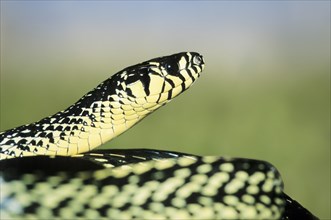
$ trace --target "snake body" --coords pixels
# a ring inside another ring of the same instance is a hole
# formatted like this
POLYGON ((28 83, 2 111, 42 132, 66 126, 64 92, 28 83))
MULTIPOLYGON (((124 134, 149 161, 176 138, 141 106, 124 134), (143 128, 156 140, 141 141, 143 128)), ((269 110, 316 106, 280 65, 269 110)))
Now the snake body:
POLYGON ((79 217, 90 219, 105 217, 109 219, 261 219, 290 219, 299 212, 304 216, 315 218, 309 212, 283 193, 283 183, 277 169, 267 162, 241 158, 228 158, 213 156, 199 156, 176 152, 143 149, 135 150, 92 150, 117 136, 134 125, 147 115, 165 104, 190 87, 200 75, 204 67, 204 60, 200 54, 193 52, 184 52, 168 56, 157 58, 126 68, 112 76, 65 110, 37 122, 12 129, 0 133, 0 150, 1 218, 27 218, 46 219, 57 217, 70 219, 79 217))

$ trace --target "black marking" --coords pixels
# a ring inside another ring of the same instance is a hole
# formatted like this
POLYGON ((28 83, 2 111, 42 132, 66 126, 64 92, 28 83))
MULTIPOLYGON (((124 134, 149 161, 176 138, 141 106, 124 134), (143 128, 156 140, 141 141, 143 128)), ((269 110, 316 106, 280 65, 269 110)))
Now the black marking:
POLYGON ((169 90, 168 93, 168 100, 171 100, 172 96, 172 90, 169 90))
POLYGON ((182 91, 185 91, 186 90, 185 83, 182 83, 181 85, 182 91))
POLYGON ((63 131, 63 126, 62 125, 58 125, 60 126, 56 127, 56 130, 59 131, 63 131))
POLYGON ((191 70, 189 69, 190 68, 186 69, 186 71, 192 80, 193 83, 195 81, 195 79, 192 74, 191 70))
POLYGON ((47 130, 52 130, 50 131, 54 130, 54 125, 49 125, 49 126, 44 129, 47 130))

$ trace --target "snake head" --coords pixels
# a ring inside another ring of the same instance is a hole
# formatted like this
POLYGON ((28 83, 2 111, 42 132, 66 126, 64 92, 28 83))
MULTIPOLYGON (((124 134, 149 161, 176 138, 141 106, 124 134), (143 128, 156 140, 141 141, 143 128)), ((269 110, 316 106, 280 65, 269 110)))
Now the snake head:
POLYGON ((107 111, 110 112, 113 133, 112 137, 116 136, 128 129, 146 116, 167 103, 187 89, 196 81, 204 67, 204 61, 202 56, 195 52, 184 52, 162 57, 153 59, 128 67, 114 75, 104 84, 99 85, 99 89, 106 88, 102 91, 110 90, 102 94, 107 94, 107 98, 103 101, 98 103, 96 107, 105 109, 93 110, 102 113, 100 118, 99 113, 96 113, 96 119, 102 121, 105 116, 107 111))
POLYGON ((202 56, 195 52, 184 52, 166 56, 149 60, 137 65, 127 68, 123 77, 125 83, 125 91, 128 96, 132 98, 143 98, 150 102, 161 103, 169 101, 191 86, 199 76, 204 67, 204 61, 202 56))

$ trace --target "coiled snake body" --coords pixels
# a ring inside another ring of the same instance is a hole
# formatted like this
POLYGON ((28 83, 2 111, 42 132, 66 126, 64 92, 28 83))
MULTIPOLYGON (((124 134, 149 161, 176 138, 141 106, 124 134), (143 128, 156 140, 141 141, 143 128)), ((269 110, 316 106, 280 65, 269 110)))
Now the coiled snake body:
POLYGON ((314 217, 304 208, 283 193, 283 183, 277 170, 267 162, 240 158, 225 158, 213 156, 197 156, 184 153, 145 149, 133 150, 92 150, 117 136, 134 125, 147 115, 168 102, 191 86, 199 76, 205 65, 201 55, 193 52, 185 52, 154 59, 129 67, 112 76, 65 110, 32 124, 25 125, 0 133, 1 199, 1 218, 39 218, 47 219, 55 217, 70 219, 78 217, 92 219, 103 217, 110 219, 267 219, 289 219, 295 216, 314 217))

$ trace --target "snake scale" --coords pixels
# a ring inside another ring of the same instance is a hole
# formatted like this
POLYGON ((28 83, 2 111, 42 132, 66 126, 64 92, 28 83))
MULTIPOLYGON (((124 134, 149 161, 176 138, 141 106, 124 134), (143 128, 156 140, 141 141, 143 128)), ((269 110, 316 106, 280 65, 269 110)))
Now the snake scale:
POLYGON ((283 183, 277 169, 267 162, 242 158, 230 158, 214 156, 200 156, 183 153, 150 149, 98 150, 94 149, 124 132, 149 114, 167 103, 190 87, 200 75, 205 65, 203 58, 200 54, 193 52, 180 53, 153 59, 126 68, 110 77, 65 110, 34 123, 21 126, 0 133, 0 149, 1 219, 50 219, 54 218, 69 219, 187 219, 317 219, 311 213, 283 192, 283 183))

